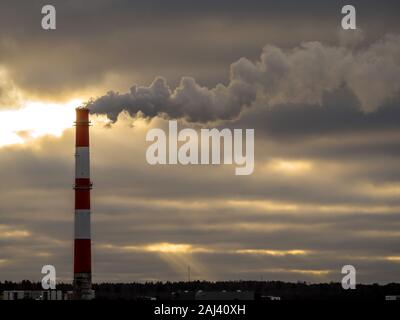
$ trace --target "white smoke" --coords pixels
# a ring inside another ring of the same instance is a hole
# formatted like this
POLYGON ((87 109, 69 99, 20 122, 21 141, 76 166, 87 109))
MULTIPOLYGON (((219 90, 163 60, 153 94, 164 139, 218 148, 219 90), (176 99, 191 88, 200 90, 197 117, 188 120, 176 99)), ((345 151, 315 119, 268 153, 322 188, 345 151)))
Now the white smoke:
POLYGON ((162 77, 156 78, 149 87, 139 86, 132 87, 129 93, 121 94, 111 91, 88 104, 92 113, 107 115, 112 121, 116 121, 119 113, 125 110, 134 117, 140 110, 147 118, 162 115, 172 118, 184 118, 188 121, 205 123, 212 121, 233 119, 239 116, 243 108, 251 106, 257 99, 257 103, 269 107, 281 104, 320 104, 325 93, 334 91, 345 84, 359 100, 364 111, 368 112, 376 110, 386 100, 400 93, 400 35, 387 35, 382 39, 366 47, 360 46, 327 46, 319 42, 307 42, 291 50, 285 50, 269 45, 264 48, 259 61, 255 63, 243 57, 231 65, 229 85, 218 84, 213 90, 199 86, 193 78, 184 77, 177 88, 173 92, 162 77))
POLYGON ((92 113, 102 114, 106 114, 110 120, 116 121, 119 113, 124 110, 133 116, 140 111, 147 117, 153 117, 159 115, 165 115, 171 118, 184 118, 191 122, 205 122, 233 118, 237 116, 245 105, 250 105, 255 98, 255 93, 254 88, 247 84, 239 81, 233 81, 227 86, 219 85, 211 90, 199 86, 194 79, 187 77, 182 78, 180 85, 172 93, 164 78, 157 77, 149 87, 133 86, 128 94, 120 94, 112 91, 94 101, 89 102, 88 105, 92 113))

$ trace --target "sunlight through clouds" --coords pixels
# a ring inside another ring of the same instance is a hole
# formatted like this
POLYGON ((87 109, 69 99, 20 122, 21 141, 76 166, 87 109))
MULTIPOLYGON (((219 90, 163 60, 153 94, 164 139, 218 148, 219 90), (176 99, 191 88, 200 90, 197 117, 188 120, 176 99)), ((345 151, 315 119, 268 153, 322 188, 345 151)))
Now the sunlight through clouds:
POLYGON ((271 161, 267 163, 264 167, 265 170, 270 170, 281 173, 291 175, 299 174, 303 174, 307 173, 313 169, 313 165, 311 161, 299 160, 276 159, 271 161))
POLYGON ((241 250, 237 250, 236 253, 243 254, 265 255, 277 256, 298 255, 308 255, 310 252, 306 250, 296 250, 298 249, 290 250, 276 250, 256 249, 243 249, 241 250))
POLYGON ((135 252, 139 253, 142 252, 154 253, 172 269, 177 274, 184 274, 187 272, 187 268, 190 266, 192 274, 199 279, 204 279, 212 277, 209 270, 205 267, 204 263, 200 262, 194 255, 198 253, 210 253, 215 252, 211 249, 194 246, 190 244, 172 243, 164 242, 162 243, 156 243, 144 245, 133 245, 117 246, 110 244, 105 244, 99 245, 99 248, 112 251, 135 252))
POLYGON ((35 101, 26 101, 20 109, 12 110, 0 110, 0 147, 13 144, 18 144, 46 135, 60 136, 65 129, 70 128, 74 121, 75 115, 75 108, 81 105, 82 101, 78 99, 74 99, 64 104, 46 103, 35 101))
POLYGON ((0 225, 0 239, 8 239, 12 238, 13 239, 26 238, 31 236, 31 234, 29 231, 25 230, 20 230, 11 228, 11 226, 4 225, 0 225))

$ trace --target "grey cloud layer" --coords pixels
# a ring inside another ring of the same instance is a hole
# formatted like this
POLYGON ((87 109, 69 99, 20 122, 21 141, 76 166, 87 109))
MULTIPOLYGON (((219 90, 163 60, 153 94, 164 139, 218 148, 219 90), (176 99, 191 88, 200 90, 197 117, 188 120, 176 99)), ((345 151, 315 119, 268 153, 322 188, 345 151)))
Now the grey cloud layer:
MULTIPOLYGON (((384 160, 381 149, 373 149, 383 141, 396 141, 396 135, 384 133, 348 138, 346 148, 369 147, 368 156, 360 159, 357 153, 341 155, 340 144, 333 136, 326 140, 295 141, 274 143, 263 137, 256 141, 257 159, 255 175, 238 181, 230 169, 222 166, 204 167, 160 166, 156 168, 145 163, 145 130, 139 126, 129 127, 131 120, 121 117, 112 130, 96 125, 92 128, 93 218, 93 252, 95 281, 144 281, 150 279, 184 279, 187 264, 191 264, 194 278, 225 279, 258 279, 261 274, 267 279, 321 281, 340 280, 340 266, 351 263, 357 266, 360 282, 389 282, 398 280, 398 262, 388 260, 399 255, 399 199, 395 189, 400 180, 385 174, 377 181, 368 173, 397 172, 399 155, 393 152, 391 161, 384 160), (303 159, 312 163, 311 171, 296 175, 287 175, 267 166, 274 158, 290 160, 303 159), (193 245, 194 251, 186 254, 161 253, 131 248, 162 242, 193 245), (248 254, 234 252, 241 249, 262 250, 305 250, 310 252, 304 255, 290 255, 248 254), (195 248, 206 248, 210 252, 196 252, 195 248), (377 166, 379 161, 384 161, 385 167, 377 166)), ((2 266, 0 274, 8 279, 40 279, 40 266, 48 263, 56 265, 59 277, 68 281, 71 277, 73 221, 73 129, 65 132, 61 139, 48 137, 39 139, 40 148, 14 147, 0 149, 0 180, 9 182, 0 186, 1 228, 7 231, 29 231, 29 236, 0 238, 2 266)), ((150 122, 149 126, 162 127, 167 125, 166 121, 157 118, 150 122)))

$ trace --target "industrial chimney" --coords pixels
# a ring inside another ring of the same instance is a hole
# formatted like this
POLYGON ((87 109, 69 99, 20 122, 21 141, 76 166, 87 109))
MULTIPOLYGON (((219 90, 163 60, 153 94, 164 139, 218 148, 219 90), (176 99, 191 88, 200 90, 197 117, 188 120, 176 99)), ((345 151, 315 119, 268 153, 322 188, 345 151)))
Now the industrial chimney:
POLYGON ((89 132, 89 109, 84 107, 76 108, 76 142, 75 165, 75 199, 74 252, 74 274, 73 291, 74 299, 83 300, 93 299, 94 293, 91 289, 91 241, 90 218, 90 192, 92 185, 90 178, 89 132))

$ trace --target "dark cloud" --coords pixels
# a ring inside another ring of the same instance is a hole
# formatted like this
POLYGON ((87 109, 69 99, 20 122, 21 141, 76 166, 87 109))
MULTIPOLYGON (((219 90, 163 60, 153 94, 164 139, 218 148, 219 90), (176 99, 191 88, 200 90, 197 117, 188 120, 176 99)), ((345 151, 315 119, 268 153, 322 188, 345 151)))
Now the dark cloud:
MULTIPOLYGON (((388 130, 395 130, 399 128, 399 124, 397 120, 400 116, 400 98, 392 99, 392 101, 387 101, 375 111, 369 112, 364 112, 358 99, 345 85, 332 92, 323 94, 322 98, 321 105, 313 104, 282 104, 269 109, 259 107, 252 111, 244 113, 241 119, 232 125, 233 127, 244 128, 252 126, 258 129, 258 133, 268 136, 275 139, 302 139, 316 135, 327 136, 331 134, 344 135, 354 132, 376 132, 388 130)), ((392 144, 385 150, 391 154, 397 150, 392 144)), ((361 146, 352 146, 354 152, 349 151, 353 156, 361 146)), ((385 141, 381 146, 376 146, 384 151, 385 141)), ((333 154, 338 150, 330 149, 333 154)), ((346 145, 341 144, 342 149, 346 148, 346 145)), ((366 149, 364 153, 369 152, 366 149)))

